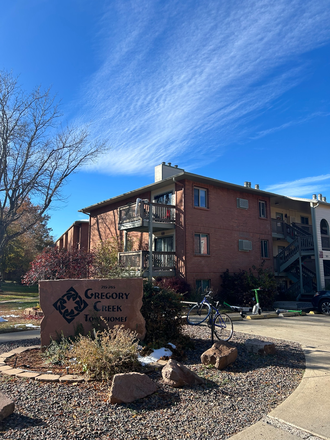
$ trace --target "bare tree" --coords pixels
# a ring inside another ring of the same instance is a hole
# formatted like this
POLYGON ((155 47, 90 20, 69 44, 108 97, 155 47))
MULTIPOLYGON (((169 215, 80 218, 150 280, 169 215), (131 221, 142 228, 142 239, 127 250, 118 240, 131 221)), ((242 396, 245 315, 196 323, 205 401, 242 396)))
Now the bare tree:
POLYGON ((0 256, 5 245, 14 238, 23 234, 35 225, 41 218, 54 199, 59 197, 60 190, 64 182, 77 168, 96 157, 104 147, 97 141, 90 142, 88 131, 84 129, 78 129, 70 127, 61 130, 59 109, 49 90, 45 92, 38 88, 29 94, 23 92, 12 74, 0 71, 0 256), (31 199, 38 209, 28 212, 24 209, 27 199, 31 199), (9 228, 15 222, 21 228, 9 228))

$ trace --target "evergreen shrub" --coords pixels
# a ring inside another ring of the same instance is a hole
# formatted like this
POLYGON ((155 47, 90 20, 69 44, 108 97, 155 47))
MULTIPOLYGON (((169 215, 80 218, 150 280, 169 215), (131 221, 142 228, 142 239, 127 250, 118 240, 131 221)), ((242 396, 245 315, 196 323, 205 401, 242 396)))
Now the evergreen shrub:
POLYGON ((182 337, 182 312, 181 295, 171 290, 155 286, 148 282, 144 284, 143 304, 141 310, 141 312, 146 322, 146 336, 144 340, 145 344, 152 344, 155 348, 163 346, 171 342, 173 343, 182 337))

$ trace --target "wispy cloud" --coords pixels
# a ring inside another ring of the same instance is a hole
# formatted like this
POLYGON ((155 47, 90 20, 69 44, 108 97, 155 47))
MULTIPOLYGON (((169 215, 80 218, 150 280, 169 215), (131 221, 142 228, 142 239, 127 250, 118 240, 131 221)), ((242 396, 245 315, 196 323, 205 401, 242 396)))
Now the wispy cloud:
MULTIPOLYGON (((284 93, 304 78, 304 65, 299 56, 327 42, 330 37, 330 11, 327 0, 288 0, 232 1, 207 0, 200 3, 194 0, 142 1, 117 0, 112 2, 101 23, 101 33, 104 44, 101 54, 104 61, 98 72, 86 82, 83 93, 82 112, 86 119, 92 120, 94 133, 108 138, 111 149, 93 168, 103 172, 120 173, 138 173, 142 168, 147 169, 164 160, 175 161, 182 156, 193 166, 197 160, 207 160, 207 155, 220 154, 229 143, 246 136, 246 124, 284 93)), ((259 137, 296 123, 289 120, 286 124, 257 133, 259 137)))
POLYGON ((308 177, 288 182, 281 183, 269 186, 264 190, 267 191, 288 196, 297 197, 305 196, 311 198, 312 194, 317 194, 321 193, 330 188, 330 173, 325 175, 316 176, 312 177, 308 177))
POLYGON ((251 137, 252 140, 255 140, 276 132, 281 131, 292 126, 299 125, 304 123, 314 118, 319 117, 326 117, 330 116, 330 113, 322 112, 315 112, 303 118, 299 118, 280 125, 280 126, 273 127, 269 129, 258 132, 256 135, 251 137))

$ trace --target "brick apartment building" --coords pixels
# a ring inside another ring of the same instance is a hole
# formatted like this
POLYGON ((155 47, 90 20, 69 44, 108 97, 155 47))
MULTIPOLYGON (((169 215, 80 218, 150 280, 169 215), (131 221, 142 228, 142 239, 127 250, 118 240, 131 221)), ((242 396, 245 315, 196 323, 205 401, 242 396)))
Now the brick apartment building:
MULTIPOLYGON (((216 291, 221 287, 221 274, 227 269, 231 272, 262 265, 274 271, 283 290, 297 296, 324 287, 330 278, 330 238, 329 234, 330 206, 321 195, 312 199, 291 198, 263 191, 247 182, 242 186, 186 172, 176 166, 163 163, 155 168, 155 182, 151 184, 85 208, 80 211, 89 215, 89 249, 95 248, 100 241, 111 237, 123 244, 123 252, 119 252, 119 261, 140 276, 148 277, 150 260, 153 276, 178 276, 183 278, 194 288, 210 286, 216 291), (148 251, 150 244, 152 248, 151 257, 148 251)), ((61 236, 62 247, 70 247, 69 228, 65 245, 61 236)))
POLYGON ((87 250, 89 246, 89 220, 78 220, 73 223, 61 236, 54 244, 60 249, 64 248, 68 250, 79 249, 83 249, 87 250))

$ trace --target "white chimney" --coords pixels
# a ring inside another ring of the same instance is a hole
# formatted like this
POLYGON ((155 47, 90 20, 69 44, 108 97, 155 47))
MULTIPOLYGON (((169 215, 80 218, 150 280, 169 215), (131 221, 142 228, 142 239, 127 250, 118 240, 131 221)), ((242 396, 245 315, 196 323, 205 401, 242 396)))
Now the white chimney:
POLYGON ((173 168, 170 163, 166 164, 165 162, 161 162, 163 163, 155 167, 155 182, 157 182, 165 179, 175 175, 179 174, 185 170, 178 167, 176 164, 173 168))

